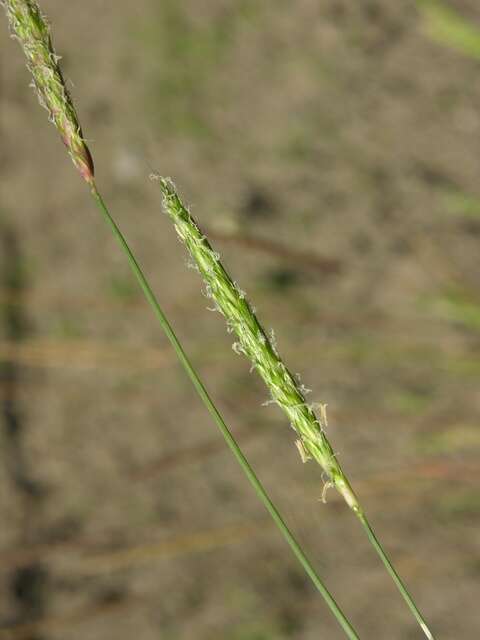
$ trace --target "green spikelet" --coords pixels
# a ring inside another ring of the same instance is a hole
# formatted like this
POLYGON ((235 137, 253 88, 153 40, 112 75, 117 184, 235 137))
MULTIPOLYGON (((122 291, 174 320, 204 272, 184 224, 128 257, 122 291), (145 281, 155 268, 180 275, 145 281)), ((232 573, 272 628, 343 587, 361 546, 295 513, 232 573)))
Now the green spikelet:
POLYGON ((303 389, 281 360, 274 343, 268 336, 260 324, 252 308, 247 301, 244 294, 230 277, 220 262, 219 255, 214 251, 179 197, 171 180, 152 174, 152 179, 159 180, 164 202, 164 208, 174 224, 179 238, 186 246, 206 284, 208 296, 212 298, 217 308, 225 317, 229 331, 235 332, 239 340, 234 346, 234 350, 245 355, 260 375, 269 389, 273 400, 279 405, 289 418, 291 425, 298 435, 297 446, 302 460, 315 459, 329 477, 323 491, 329 486, 334 486, 344 498, 363 526, 370 542, 382 561, 428 640, 434 640, 434 636, 376 536, 350 484, 337 460, 324 431, 326 424, 325 405, 321 406, 319 418, 305 399, 303 389))
POLYGON ((269 389, 273 400, 287 415, 291 425, 298 435, 297 445, 303 461, 310 459, 316 460, 328 476, 328 484, 333 485, 342 495, 350 507, 356 512, 360 512, 360 505, 337 460, 324 431, 326 420, 324 407, 318 416, 306 401, 302 388, 280 358, 273 341, 260 324, 245 295, 232 280, 220 262, 218 254, 214 251, 177 194, 174 185, 169 179, 158 178, 163 195, 165 210, 173 221, 177 232, 196 264, 207 286, 207 293, 214 301, 218 309, 225 317, 228 328, 238 336, 238 342, 234 344, 234 350, 245 355, 251 362, 269 389))
POLYGON ((19 41, 27 58, 27 66, 33 77, 33 84, 41 105, 48 110, 50 120, 58 130, 75 166, 88 184, 93 185, 94 175, 94 168, 92 158, 83 137, 80 125, 58 63, 59 59, 54 50, 51 39, 49 26, 38 5, 35 0, 4 0, 0 3, 4 6, 9 21, 12 37, 19 41))

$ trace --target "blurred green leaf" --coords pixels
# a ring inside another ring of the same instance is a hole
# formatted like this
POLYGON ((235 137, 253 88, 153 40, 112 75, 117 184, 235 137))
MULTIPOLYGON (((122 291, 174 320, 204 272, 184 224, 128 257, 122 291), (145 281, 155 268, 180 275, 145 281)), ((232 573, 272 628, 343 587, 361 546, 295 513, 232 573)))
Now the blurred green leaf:
POLYGON ((408 415, 417 415, 426 411, 433 400, 432 396, 430 393, 419 390, 399 390, 392 393, 388 398, 388 405, 400 413, 408 415))
POLYGON ((426 32, 431 38, 442 44, 444 44, 473 59, 480 60, 480 27, 474 25, 464 18, 455 10, 435 0, 420 0, 419 4, 426 32))
POLYGON ((446 493, 440 493, 437 502, 434 507, 437 517, 441 520, 449 520, 453 518, 469 518, 473 517, 477 518, 480 511, 480 494, 474 490, 457 490, 446 493))
POLYGON ((140 298, 138 287, 135 282, 131 277, 129 273, 125 276, 115 275, 111 277, 108 283, 108 290, 111 297, 122 302, 130 302, 140 298))
POLYGON ((431 300, 431 304, 443 317, 456 323, 460 324, 469 329, 476 331, 480 331, 480 303, 476 301, 462 291, 450 291, 431 300))
POLYGON ((419 444, 419 448, 423 453, 431 455, 456 454, 465 451, 469 451, 474 452, 480 450, 480 430, 479 425, 470 425, 458 424, 440 433, 435 432, 421 437, 419 444))
POLYGON ((470 218, 480 218, 480 198, 461 191, 451 191, 446 194, 445 201, 446 210, 451 214, 464 216, 470 218))

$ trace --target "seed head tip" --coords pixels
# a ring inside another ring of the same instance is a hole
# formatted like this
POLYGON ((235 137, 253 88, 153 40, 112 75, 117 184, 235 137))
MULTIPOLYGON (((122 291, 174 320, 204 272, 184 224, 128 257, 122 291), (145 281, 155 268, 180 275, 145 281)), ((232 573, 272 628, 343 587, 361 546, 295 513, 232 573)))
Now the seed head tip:
POLYGON ((94 166, 91 154, 85 142, 74 106, 58 63, 60 59, 53 47, 49 25, 36 0, 0 0, 6 12, 12 35, 21 44, 27 59, 27 66, 31 73, 33 80, 32 85, 37 94, 40 104, 48 111, 49 119, 58 130, 75 166, 87 183, 94 185, 94 166))

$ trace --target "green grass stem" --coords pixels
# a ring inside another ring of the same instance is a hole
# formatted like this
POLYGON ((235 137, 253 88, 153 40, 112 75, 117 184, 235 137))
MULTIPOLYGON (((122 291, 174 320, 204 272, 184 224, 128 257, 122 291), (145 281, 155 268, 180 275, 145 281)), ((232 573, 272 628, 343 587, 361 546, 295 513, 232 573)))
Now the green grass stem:
POLYGON ((409 592, 393 566, 388 556, 376 536, 373 529, 366 517, 362 512, 358 516, 370 542, 381 559, 387 571, 393 580, 404 599, 428 640, 435 640, 433 635, 409 592))
POLYGON ((336 618, 350 640, 358 640, 359 636, 317 573, 312 564, 288 527, 258 478, 239 446, 190 361, 150 286, 143 272, 123 235, 98 191, 94 185, 92 192, 95 201, 103 217, 110 228, 121 249, 125 254, 131 269, 162 328, 173 348, 182 366, 186 372, 201 399, 216 423, 226 443, 237 460, 257 495, 262 502, 294 554, 336 618))
POLYGON ((318 405, 320 409, 318 417, 315 412, 316 405, 308 404, 305 398, 306 389, 299 382, 298 377, 292 375, 281 359, 272 336, 268 335, 260 323, 245 294, 232 279, 221 263, 219 254, 214 250, 180 198, 171 180, 152 174, 152 179, 158 180, 163 196, 164 209, 173 222, 177 233, 192 258, 206 285, 207 296, 212 299, 218 311, 225 317, 229 331, 234 332, 240 341, 233 345, 235 351, 246 356, 265 383, 270 392, 272 400, 284 411, 298 437, 296 444, 303 462, 313 459, 320 465, 327 477, 325 488, 331 486, 336 488, 359 519, 372 545, 384 564, 418 623, 429 640, 434 638, 418 608, 394 568, 388 556, 376 537, 358 500, 341 466, 325 433, 327 423, 325 405, 318 405))

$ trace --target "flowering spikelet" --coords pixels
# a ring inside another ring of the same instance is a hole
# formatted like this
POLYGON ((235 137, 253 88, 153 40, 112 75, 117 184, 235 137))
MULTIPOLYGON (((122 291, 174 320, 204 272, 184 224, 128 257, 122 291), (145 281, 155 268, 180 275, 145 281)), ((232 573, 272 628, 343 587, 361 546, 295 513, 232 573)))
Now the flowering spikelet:
POLYGON ((158 179, 163 194, 165 210, 174 223, 177 233, 197 265, 200 273, 206 283, 207 295, 212 298, 217 308, 225 317, 229 331, 235 332, 240 342, 234 344, 234 350, 245 355, 262 378, 269 389, 273 400, 287 415, 291 425, 298 435, 297 447, 304 462, 313 458, 319 463, 328 476, 327 486, 335 486, 352 509, 360 515, 361 509, 356 497, 336 458, 332 448, 324 432, 326 418, 324 405, 317 418, 311 405, 307 404, 304 396, 305 390, 287 368, 278 354, 275 344, 262 327, 244 294, 230 277, 220 262, 219 255, 214 251, 177 194, 173 183, 168 179, 153 175, 152 179, 158 179))
POLYGON ((84 139, 72 101, 66 87, 58 62, 60 58, 55 53, 52 43, 49 26, 38 5, 35 0, 0 0, 4 6, 10 25, 12 36, 20 42, 27 58, 27 66, 33 77, 33 84, 41 104, 49 113, 50 120, 57 128, 66 146, 74 164, 88 184, 93 185, 94 173, 93 161, 84 139))

